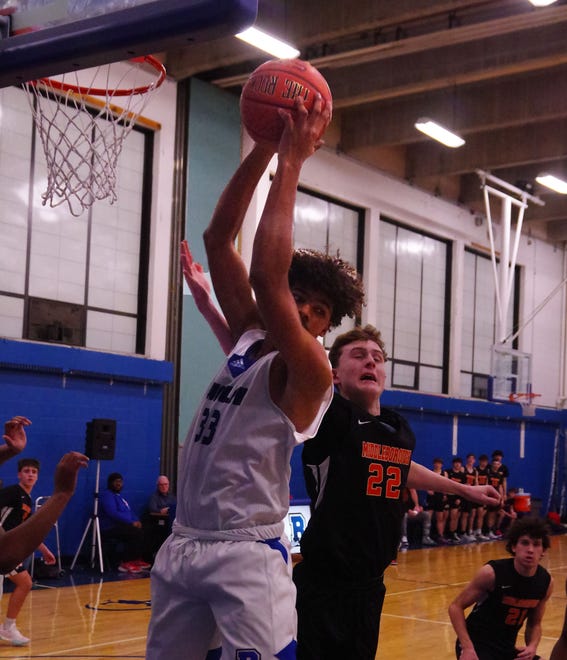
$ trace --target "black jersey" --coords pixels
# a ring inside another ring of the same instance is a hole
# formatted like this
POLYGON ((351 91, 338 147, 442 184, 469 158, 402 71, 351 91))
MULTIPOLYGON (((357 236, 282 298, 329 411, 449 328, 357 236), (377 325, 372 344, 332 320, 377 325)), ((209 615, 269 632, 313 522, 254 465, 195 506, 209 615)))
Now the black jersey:
POLYGON ((477 484, 477 469, 473 467, 471 472, 470 470, 470 473, 468 469, 465 465, 464 469, 464 473, 466 481, 466 484, 469 485, 473 486, 477 484))
POLYGON ((32 508, 32 501, 30 495, 18 484, 0 490, 0 526, 7 531, 16 527, 24 521, 31 514, 32 508))
POLYGON ((503 475, 499 472, 495 472, 490 469, 488 475, 488 483, 500 492, 500 487, 502 486, 504 479, 503 475))
POLYGON ((478 485, 488 485, 489 483, 489 476, 491 469, 487 466, 484 468, 477 467, 477 471, 478 485))
POLYGON ((551 577, 547 570, 539 565, 534 576, 523 576, 516 571, 513 558, 488 561, 495 573, 494 589, 484 601, 476 604, 466 620, 467 629, 473 643, 487 649, 493 649, 495 657, 514 657, 513 651, 518 633, 530 611, 536 608, 547 593, 551 577))
POLYGON ((380 416, 373 416, 336 393, 316 436, 305 443, 302 455, 307 490, 311 499, 312 515, 300 544, 302 556, 321 574, 348 580, 364 580, 380 577, 396 554, 400 537, 403 509, 400 496, 406 483, 415 442, 415 437, 407 422, 393 410, 382 408, 380 416))
POLYGON ((452 469, 447 471, 447 477, 453 481, 463 484, 467 483, 467 480, 465 472, 461 470, 456 471, 452 469))

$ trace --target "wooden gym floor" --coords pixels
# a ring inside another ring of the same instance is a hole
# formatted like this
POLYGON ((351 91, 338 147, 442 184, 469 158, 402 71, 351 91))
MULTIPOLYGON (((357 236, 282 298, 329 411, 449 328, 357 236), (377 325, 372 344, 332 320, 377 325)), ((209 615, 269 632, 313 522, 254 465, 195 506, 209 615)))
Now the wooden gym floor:
MULTIPOLYGON (((22 633, 32 639, 30 646, 17 648, 0 641, 0 657, 13 659, 38 658, 108 660, 140 659, 144 657, 146 631, 150 613, 150 587, 148 578, 123 576, 119 581, 97 580, 90 584, 74 585, 32 591, 18 619, 18 626, 22 633)), ((454 595, 463 587, 478 568, 489 559, 507 556, 502 541, 494 541, 480 544, 415 550, 400 553, 397 566, 390 567, 386 573, 387 594, 382 617, 380 644, 376 660, 452 660, 454 656, 454 635, 448 619, 447 608, 454 595)), ((554 643, 561 631, 566 604, 565 585, 567 574, 567 535, 553 537, 552 548, 542 562, 554 578, 555 590, 546 612, 543 625, 543 638, 539 648, 541 658, 548 658, 554 643)), ((9 594, 3 594, 3 614, 9 594)))

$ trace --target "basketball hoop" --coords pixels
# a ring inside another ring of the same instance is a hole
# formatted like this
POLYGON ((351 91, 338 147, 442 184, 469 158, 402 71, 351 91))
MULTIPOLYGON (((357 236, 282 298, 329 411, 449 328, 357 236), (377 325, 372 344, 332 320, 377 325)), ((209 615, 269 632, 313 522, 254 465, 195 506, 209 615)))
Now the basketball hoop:
POLYGON ((531 392, 527 392, 525 393, 510 393, 509 398, 510 402, 515 403, 519 403, 522 408, 522 412, 523 416, 535 416, 536 408, 534 401, 535 398, 542 395, 531 392))
POLYGON ((153 94, 164 81, 166 74, 164 66, 151 55, 129 60, 133 65, 119 75, 116 65, 108 64, 81 72, 81 82, 77 71, 52 78, 43 78, 25 83, 36 129, 41 139, 47 163, 47 187, 42 196, 42 205, 48 204, 53 208, 67 202, 71 214, 78 217, 96 201, 108 198, 111 204, 116 201, 117 163, 124 141, 153 94), (136 65, 146 63, 151 66, 154 79, 148 83, 148 72, 136 65), (120 98, 121 106, 115 105, 116 97, 120 98))

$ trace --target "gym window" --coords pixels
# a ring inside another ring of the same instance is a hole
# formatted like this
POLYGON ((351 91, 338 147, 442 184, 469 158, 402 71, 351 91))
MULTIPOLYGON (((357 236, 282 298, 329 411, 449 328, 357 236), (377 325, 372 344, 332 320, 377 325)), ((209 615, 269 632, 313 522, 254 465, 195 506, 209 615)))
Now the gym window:
POLYGON ((380 267, 377 288, 377 325, 385 342, 388 359, 386 363, 388 383, 395 388, 415 390, 438 394, 447 392, 449 343, 448 322, 450 313, 451 261, 451 246, 449 242, 405 226, 388 219, 380 219, 379 258, 380 267))
MULTIPOLYGON (((492 346, 496 343, 497 309, 496 295, 491 257, 466 248, 464 253, 463 296, 463 316, 461 350, 461 375, 460 396, 486 399, 488 395, 488 383, 491 367, 491 356, 492 346)), ((510 306, 507 313, 507 331, 518 326, 520 282, 520 267, 516 266, 510 306)), ((512 344, 512 348, 518 348, 516 339, 512 344)))
POLYGON ((0 332, 3 337, 63 344, 122 353, 144 353, 147 298, 148 256, 151 191, 151 157, 153 146, 153 132, 135 127, 126 140, 119 162, 117 191, 118 199, 113 205, 99 200, 79 217, 70 215, 66 204, 53 208, 40 204, 47 174, 42 145, 36 134, 25 91, 15 87, 0 89, 0 332))

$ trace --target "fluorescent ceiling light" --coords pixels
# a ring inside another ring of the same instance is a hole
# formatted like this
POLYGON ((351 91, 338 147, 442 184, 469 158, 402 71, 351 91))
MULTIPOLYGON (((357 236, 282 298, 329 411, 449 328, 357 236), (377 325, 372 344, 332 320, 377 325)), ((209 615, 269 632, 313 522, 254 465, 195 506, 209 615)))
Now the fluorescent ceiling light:
POLYGON ((558 0, 530 0, 531 4, 534 6, 538 7, 542 7, 550 5, 556 2, 558 0))
POLYGON ((547 187, 552 190, 558 193, 563 194, 567 194, 567 182, 553 175, 549 174, 541 174, 536 177, 536 181, 540 184, 547 187))
POLYGON ((298 50, 284 42, 254 27, 252 27, 234 36, 280 59, 292 59, 298 57, 300 53, 298 50))
POLYGON ((421 118, 415 123, 415 127, 423 133, 449 147, 454 148, 459 147, 465 144, 465 141, 459 136, 453 133, 436 122, 428 118, 421 118))

